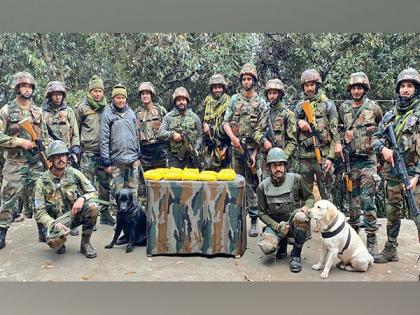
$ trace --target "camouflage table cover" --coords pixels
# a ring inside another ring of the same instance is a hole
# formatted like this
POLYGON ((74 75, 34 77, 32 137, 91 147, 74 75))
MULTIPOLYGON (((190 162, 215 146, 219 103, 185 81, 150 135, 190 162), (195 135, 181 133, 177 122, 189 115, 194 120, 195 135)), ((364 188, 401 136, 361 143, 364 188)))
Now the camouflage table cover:
POLYGON ((244 253, 246 246, 246 228, 244 198, 245 179, 238 174, 234 181, 216 181, 212 182, 198 181, 154 181, 150 180, 146 181, 147 195, 148 236, 147 247, 147 255, 170 254, 203 254, 207 255, 222 254, 234 255, 237 259, 244 253))

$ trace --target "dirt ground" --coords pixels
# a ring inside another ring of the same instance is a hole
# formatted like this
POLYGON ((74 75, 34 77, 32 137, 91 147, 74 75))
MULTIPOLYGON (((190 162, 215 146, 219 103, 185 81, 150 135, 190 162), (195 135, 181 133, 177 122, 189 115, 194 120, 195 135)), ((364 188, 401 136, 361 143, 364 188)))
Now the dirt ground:
MULTIPOLYGON (((107 250, 103 247, 112 239, 113 227, 100 225, 92 238, 92 243, 98 252, 98 258, 89 260, 83 257, 79 252, 80 236, 70 237, 66 244, 67 252, 63 255, 57 255, 44 243, 38 243, 35 221, 26 219, 22 222, 13 224, 7 235, 7 246, 0 251, 0 280, 7 281, 264 281, 419 281, 420 269, 420 262, 417 262, 420 252, 415 225, 412 221, 403 220, 399 240, 400 261, 386 264, 375 264, 365 273, 342 271, 333 266, 328 280, 322 280, 319 276, 320 272, 312 270, 311 266, 318 261, 320 245, 319 233, 312 233, 312 239, 305 243, 302 255, 303 259, 303 271, 295 275, 289 271, 288 258, 280 261, 272 257, 263 257, 257 247, 257 238, 248 238, 247 250, 241 258, 219 257, 209 258, 201 256, 161 256, 147 257, 145 247, 136 247, 133 253, 126 254, 124 245, 107 250)), ((379 244, 381 250, 386 240, 385 231, 386 219, 380 219, 379 244)), ((365 234, 361 231, 360 236, 365 241, 365 234)), ((291 246, 287 249, 290 255, 291 246)))

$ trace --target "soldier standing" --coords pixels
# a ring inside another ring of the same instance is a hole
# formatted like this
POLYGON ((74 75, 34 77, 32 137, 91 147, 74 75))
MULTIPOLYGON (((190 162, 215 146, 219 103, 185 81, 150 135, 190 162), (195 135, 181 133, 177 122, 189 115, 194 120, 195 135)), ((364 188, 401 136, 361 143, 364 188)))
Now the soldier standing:
POLYGON ((65 253, 65 245, 66 237, 70 230, 82 225, 82 234, 80 248, 80 252, 87 258, 94 258, 97 256, 96 251, 90 244, 90 239, 97 219, 98 211, 98 205, 90 200, 98 197, 96 190, 87 178, 79 171, 68 165, 68 156, 70 153, 65 143, 59 140, 55 140, 48 146, 47 153, 47 157, 52 163, 51 169, 44 172, 37 181, 35 193, 35 218, 37 222, 47 227, 48 233, 48 245, 52 248, 59 254, 65 253))
POLYGON ((155 104, 156 94, 154 86, 149 82, 142 82, 139 86, 138 91, 141 102, 141 105, 135 112, 139 126, 139 132, 141 151, 141 162, 144 170, 146 171, 154 168, 167 167, 167 147, 166 143, 158 139, 158 131, 164 116, 167 114, 167 110, 158 104, 155 104))
POLYGON ((284 96, 284 85, 280 79, 273 79, 266 82, 265 95, 269 103, 269 111, 264 124, 266 128, 265 136, 261 139, 262 151, 259 158, 261 163, 262 175, 263 179, 270 177, 271 171, 267 163, 267 155, 272 147, 278 147, 283 149, 289 162, 295 150, 297 142, 296 137, 296 120, 293 112, 286 107, 282 100, 284 96))
POLYGON ((263 118, 267 111, 267 106, 263 98, 258 95, 255 89, 258 81, 257 71, 255 65, 248 64, 244 64, 240 72, 240 80, 242 89, 241 93, 233 95, 231 99, 225 114, 223 128, 230 139, 234 148, 233 152, 232 163, 235 172, 245 177, 246 181, 246 190, 247 208, 251 221, 251 226, 249 232, 249 236, 254 237, 258 236, 257 222, 258 218, 256 192, 258 181, 255 171, 251 172, 251 168, 256 168, 256 162, 258 151, 258 147, 263 137, 263 131, 266 127, 261 124, 263 118), (245 160, 244 156, 250 157, 245 160))
MULTIPOLYGON (((370 87, 369 79, 364 72, 351 73, 347 87, 347 91, 350 93, 352 100, 344 102, 340 107, 338 112, 339 116, 338 122, 344 126, 344 133, 341 141, 349 148, 349 156, 351 168, 352 192, 349 210, 350 214, 349 224, 358 232, 360 228, 359 223, 363 211, 365 226, 365 231, 367 235, 367 248, 372 255, 378 254, 378 249, 376 233, 378 229, 377 224, 377 211, 375 201, 375 188, 376 182, 375 177, 378 177, 376 169, 377 165, 376 155, 372 147, 372 136, 377 130, 379 124, 382 119, 382 110, 377 104, 366 97, 370 87)), ((343 143, 337 142, 335 152, 343 158, 343 143)))
MULTIPOLYGON (((105 171, 100 160, 99 143, 100 120, 108 101, 104 95, 104 85, 102 80, 99 76, 93 75, 89 82, 88 93, 81 103, 77 105, 76 116, 78 122, 80 134, 81 155, 80 166, 82 172, 97 188, 99 199, 106 201, 110 201, 110 176, 105 171)), ((115 225, 115 220, 111 215, 109 205, 101 205, 100 210, 100 224, 115 225)))
POLYGON ((231 163, 231 150, 230 140, 224 132, 222 124, 227 107, 230 101, 230 96, 226 94, 226 80, 222 74, 213 74, 209 81, 210 94, 206 96, 203 102, 203 106, 205 110, 203 122, 203 131, 205 148, 204 153, 206 156, 206 168, 216 170, 229 167, 231 163))
MULTIPOLYGON (((420 145, 420 75, 416 69, 409 68, 402 71, 398 76, 396 84, 396 92, 398 95, 396 107, 386 113, 379 127, 378 131, 373 138, 373 146, 376 152, 382 155, 385 160, 384 169, 384 177, 387 182, 387 201, 386 205, 387 219, 387 241, 383 250, 379 254, 374 257, 376 263, 385 263, 399 260, 397 249, 398 245, 397 240, 400 229, 403 206, 403 198, 402 193, 403 189, 401 180, 397 177, 393 168, 395 162, 393 150, 389 148, 389 142, 384 135, 385 127, 392 125, 398 145, 402 151, 402 155, 410 180, 410 184, 409 189, 413 190, 416 200, 417 208, 420 203, 420 186, 418 183, 420 176, 420 155, 418 149, 420 145)), ((419 216, 417 219, 417 227, 419 240, 420 242, 420 224, 418 224, 419 216)))
POLYGON ((140 160, 140 148, 136 117, 133 111, 127 104, 127 91, 125 86, 117 84, 113 87, 112 94, 112 104, 106 108, 101 118, 100 137, 99 135, 101 160, 106 172, 112 176, 111 183, 112 192, 111 197, 115 201, 116 192, 124 188, 130 189, 133 194, 133 198, 137 199, 138 183, 140 160))
POLYGON ((265 255, 273 254, 277 249, 276 256, 279 260, 287 256, 288 237, 294 238, 294 243, 289 266, 292 272, 299 272, 302 270, 301 261, 301 253, 303 245, 307 238, 309 231, 309 222, 308 209, 314 206, 314 198, 311 190, 307 187, 299 174, 289 173, 286 172, 287 156, 281 148, 275 147, 268 152, 267 163, 270 169, 271 176, 265 179, 259 184, 257 193, 258 199, 258 209, 259 217, 266 225, 258 245, 265 255))
MULTIPOLYGON (((61 140, 67 145, 70 153, 69 158, 74 164, 72 165, 77 165, 80 152, 80 148, 79 129, 75 113, 71 107, 65 102, 66 94, 66 90, 63 83, 56 81, 52 81, 48 83, 45 95, 46 100, 42 106, 44 119, 47 126, 49 137, 53 140, 61 140)), ((70 235, 77 235, 79 234, 77 229, 71 231, 70 235)))
POLYGON ((198 154, 202 144, 202 126, 200 118, 190 109, 190 97, 188 91, 183 87, 177 87, 172 96, 172 102, 176 107, 165 116, 158 133, 158 138, 164 141, 169 141, 170 145, 170 151, 169 166, 182 168, 187 167, 198 167, 197 163, 198 154))
POLYGON ((297 122, 297 135, 298 147, 297 151, 299 162, 298 172, 302 177, 309 189, 312 190, 315 177, 317 182, 318 187, 322 199, 329 199, 330 195, 330 187, 326 187, 332 184, 332 168, 335 155, 335 145, 338 139, 338 131, 337 127, 338 121, 338 114, 334 102, 330 101, 321 88, 322 81, 319 73, 314 69, 304 70, 301 76, 300 83, 306 100, 310 102, 310 106, 314 119, 315 130, 311 130, 308 120, 302 106, 304 102, 298 103, 295 109, 295 114, 297 122), (317 133, 322 160, 320 165, 317 160, 315 150, 313 132, 317 133))
MULTIPOLYGON (((43 140, 44 144, 48 144, 48 136, 46 126, 42 116, 42 112, 41 108, 35 105, 32 98, 36 85, 33 76, 27 72, 19 72, 14 75, 13 86, 17 97, 9 104, 2 107, 0 111, 0 145, 4 151, 5 164, 3 170, 3 179, 1 191, 2 196, 0 210, 0 249, 5 246, 5 239, 7 231, 13 219, 13 211, 17 205, 23 205, 26 217, 32 218, 33 212, 33 201, 35 182, 43 170, 43 166, 38 156, 33 157, 28 150, 36 147, 29 134, 21 128, 18 122, 28 117, 38 138, 43 140)), ((43 241, 45 232, 43 225, 38 225, 40 241, 43 241)))

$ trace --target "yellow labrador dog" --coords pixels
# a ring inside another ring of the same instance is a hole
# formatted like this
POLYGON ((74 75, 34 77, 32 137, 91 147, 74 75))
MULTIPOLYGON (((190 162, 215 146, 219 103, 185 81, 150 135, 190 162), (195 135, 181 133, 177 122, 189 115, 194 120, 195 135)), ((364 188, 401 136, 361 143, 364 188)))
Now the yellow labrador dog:
POLYGON ((374 261, 360 237, 350 225, 346 222, 345 215, 339 211, 329 200, 320 200, 315 203, 314 207, 310 209, 310 216, 319 223, 322 241, 322 247, 320 257, 320 261, 316 264, 312 266, 312 269, 317 270, 324 268, 320 276, 323 279, 328 278, 329 272, 332 265, 338 258, 340 262, 336 265, 341 269, 349 271, 367 271, 368 267, 372 265, 374 261))

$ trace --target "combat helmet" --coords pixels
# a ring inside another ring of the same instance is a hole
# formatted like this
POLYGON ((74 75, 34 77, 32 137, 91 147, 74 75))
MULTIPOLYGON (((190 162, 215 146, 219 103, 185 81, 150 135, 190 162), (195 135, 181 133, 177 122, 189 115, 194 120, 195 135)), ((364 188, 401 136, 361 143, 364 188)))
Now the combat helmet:
POLYGON ((359 85, 364 87, 367 92, 370 88, 370 85, 368 77, 364 72, 357 72, 351 74, 347 85, 347 91, 349 92, 352 86, 359 85))
POLYGON ((248 63, 247 63, 243 65, 240 72, 240 77, 242 78, 243 75, 248 75, 252 76, 255 80, 258 80, 257 70, 255 65, 248 63))
POLYGON ((284 93, 284 85, 282 81, 280 79, 276 78, 274 79, 268 80, 265 87, 265 94, 267 94, 268 90, 270 90, 271 89, 280 91, 284 93))
POLYGON ((284 162, 286 165, 287 163, 287 157, 283 149, 282 149, 278 147, 274 147, 268 152, 267 159, 267 164, 277 162, 284 162))
POLYGON ((418 71, 416 69, 412 68, 409 68, 402 71, 401 71, 397 78, 396 87, 396 92, 398 95, 400 86, 403 81, 409 81, 413 82, 414 86, 415 84, 417 90, 420 85, 420 75, 418 71))
POLYGON ((223 85, 225 89, 226 88, 226 84, 227 86, 224 76, 221 74, 215 74, 210 77, 208 85, 211 87, 213 85, 223 85))
POLYGON ((47 229, 47 242, 48 246, 54 250, 58 250, 63 246, 67 239, 67 235, 64 230, 58 230, 53 226, 52 226, 47 229))
POLYGON ((307 69, 309 70, 305 70, 301 75, 300 82, 301 87, 303 87, 304 83, 311 82, 315 82, 319 84, 323 83, 322 82, 321 76, 317 70, 313 69, 307 69))
POLYGON ((65 99, 66 95, 66 90, 64 84, 59 81, 52 81, 47 84, 46 94, 45 92, 45 98, 49 98, 53 92, 62 92, 65 99))
POLYGON ((138 92, 140 95, 142 91, 147 91, 151 93, 152 95, 156 96, 155 88, 151 82, 143 82, 139 84, 138 92))
POLYGON ((69 154, 69 151, 66 145, 63 141, 59 140, 53 140, 49 145, 46 151, 47 157, 48 158, 49 158, 55 155, 62 154, 69 154))
POLYGON ((16 90, 19 86, 21 84, 25 84, 23 83, 30 84, 32 87, 34 91, 36 87, 36 83, 34 78, 31 73, 24 71, 20 72, 18 72, 14 75, 12 83, 12 88, 14 88, 16 90))
POLYGON ((179 87, 175 89, 173 94, 172 97, 172 101, 175 102, 176 98, 179 97, 185 97, 189 103, 190 101, 190 97, 188 92, 186 88, 184 87, 179 87))

